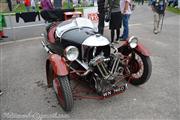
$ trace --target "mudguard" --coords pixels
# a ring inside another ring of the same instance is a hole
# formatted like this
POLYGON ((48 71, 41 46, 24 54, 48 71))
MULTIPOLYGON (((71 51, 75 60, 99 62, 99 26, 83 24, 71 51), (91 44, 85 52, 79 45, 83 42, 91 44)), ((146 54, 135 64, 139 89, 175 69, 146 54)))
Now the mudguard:
MULTIPOLYGON (((136 48, 134 48, 135 50, 139 52, 143 55, 146 56, 150 56, 150 52, 140 43, 138 41, 138 44, 136 48)), ((128 41, 123 41, 122 46, 128 46, 129 45, 128 41)))
POLYGON ((55 74, 59 76, 64 76, 68 75, 69 71, 68 73, 68 67, 67 69, 66 63, 64 58, 56 54, 52 54, 48 57, 50 58, 48 59, 50 64, 52 65, 53 69, 55 74))
POLYGON ((138 43, 137 47, 135 49, 143 55, 146 56, 150 56, 150 54, 149 50, 148 50, 140 43, 138 43))

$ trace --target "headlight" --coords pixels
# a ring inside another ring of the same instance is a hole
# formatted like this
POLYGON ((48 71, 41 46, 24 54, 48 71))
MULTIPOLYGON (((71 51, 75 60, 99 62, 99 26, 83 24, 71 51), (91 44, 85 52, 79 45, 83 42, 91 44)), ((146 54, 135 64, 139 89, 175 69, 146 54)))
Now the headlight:
POLYGON ((65 56, 69 61, 73 61, 77 59, 79 54, 78 48, 74 46, 69 46, 65 48, 65 56))
POLYGON ((129 38, 131 39, 128 40, 128 42, 131 48, 136 48, 138 44, 138 38, 133 36, 129 38))

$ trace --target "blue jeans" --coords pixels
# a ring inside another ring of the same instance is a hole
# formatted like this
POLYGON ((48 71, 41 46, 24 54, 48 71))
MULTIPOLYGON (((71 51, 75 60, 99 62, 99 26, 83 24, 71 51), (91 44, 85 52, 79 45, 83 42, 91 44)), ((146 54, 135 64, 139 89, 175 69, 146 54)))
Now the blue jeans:
POLYGON ((27 13, 28 12, 30 11, 30 6, 26 6, 27 13))
POLYGON ((127 39, 129 36, 129 30, 128 23, 130 15, 128 14, 124 14, 122 19, 123 25, 124 30, 123 31, 122 37, 123 39, 127 39))

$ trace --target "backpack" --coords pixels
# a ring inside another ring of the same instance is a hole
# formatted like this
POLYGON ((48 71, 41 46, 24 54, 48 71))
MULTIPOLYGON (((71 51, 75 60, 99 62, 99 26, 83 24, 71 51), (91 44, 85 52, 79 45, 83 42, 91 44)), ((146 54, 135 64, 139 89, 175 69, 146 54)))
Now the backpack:
POLYGON ((152 3, 153 7, 154 5, 155 11, 159 14, 164 14, 164 13, 166 6, 165 0, 154 0, 152 3))

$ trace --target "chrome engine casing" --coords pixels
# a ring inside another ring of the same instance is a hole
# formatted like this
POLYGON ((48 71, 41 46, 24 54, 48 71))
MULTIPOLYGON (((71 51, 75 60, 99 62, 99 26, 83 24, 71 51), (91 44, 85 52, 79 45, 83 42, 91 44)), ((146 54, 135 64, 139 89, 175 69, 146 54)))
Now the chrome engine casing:
POLYGON ((122 79, 123 79, 124 67, 122 60, 123 57, 122 54, 118 53, 111 53, 111 54, 108 58, 103 56, 104 55, 99 55, 95 57, 89 62, 89 66, 93 69, 94 75, 93 80, 94 78, 95 83, 95 87, 98 93, 104 93, 109 90, 114 89, 112 88, 117 87, 116 82, 117 80, 122 79))

